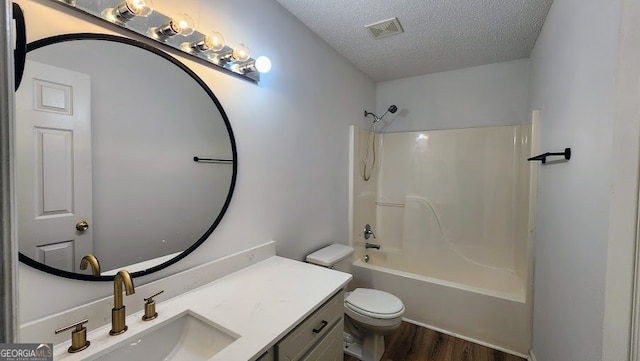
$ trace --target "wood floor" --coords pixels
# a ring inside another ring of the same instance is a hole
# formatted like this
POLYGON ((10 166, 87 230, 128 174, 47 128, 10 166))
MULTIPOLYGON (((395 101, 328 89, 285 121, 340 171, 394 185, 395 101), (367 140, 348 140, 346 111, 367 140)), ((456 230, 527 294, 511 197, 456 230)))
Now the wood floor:
MULTIPOLYGON (((403 322, 400 328, 391 335, 385 337, 385 352, 382 357, 381 361, 525 361, 525 359, 451 336, 405 322, 403 322)), ((359 361, 345 354, 344 361, 359 361)))

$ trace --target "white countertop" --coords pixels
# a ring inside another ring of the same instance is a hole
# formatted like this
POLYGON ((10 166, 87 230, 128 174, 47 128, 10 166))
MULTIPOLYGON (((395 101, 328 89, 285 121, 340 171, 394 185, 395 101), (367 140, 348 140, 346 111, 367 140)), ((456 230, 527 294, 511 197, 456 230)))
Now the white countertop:
MULTIPOLYGON (((235 361, 254 360, 270 348, 316 309, 350 281, 352 275, 276 256, 241 270, 182 295, 163 301, 157 301, 158 316, 154 321, 141 321, 143 311, 127 316, 128 331, 120 336, 109 336, 110 325, 88 331, 87 339, 92 343, 88 349, 72 355, 66 352, 70 342, 54 345, 54 359, 68 361, 89 359, 107 353, 122 342, 130 338, 134 339, 136 334, 154 327, 183 313, 188 310, 239 335, 238 339, 214 356, 210 361, 235 361)), ((127 305, 127 296, 123 302, 127 305)))

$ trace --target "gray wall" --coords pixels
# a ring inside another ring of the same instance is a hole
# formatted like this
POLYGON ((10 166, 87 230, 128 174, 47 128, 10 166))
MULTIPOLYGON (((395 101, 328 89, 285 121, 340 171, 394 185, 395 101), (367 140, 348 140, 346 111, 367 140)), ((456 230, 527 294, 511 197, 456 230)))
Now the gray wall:
POLYGON ((614 105, 620 2, 616 0, 555 0, 531 57, 531 109, 541 109, 541 151, 558 151, 570 146, 573 152, 571 162, 540 167, 539 178, 537 222, 535 245, 535 285, 533 335, 533 349, 537 359, 543 361, 602 360, 606 272, 612 156, 614 105))
MULTIPOLYGON (((277 252, 283 256, 302 260, 307 253, 331 242, 348 242, 348 128, 350 124, 365 126, 362 109, 374 109, 376 85, 274 1, 222 0, 210 4, 195 0, 178 2, 184 11, 194 14, 197 23, 223 32, 229 44, 246 43, 255 55, 268 55, 275 66, 258 85, 229 76, 188 59, 181 59, 202 77, 218 97, 229 117, 236 136, 239 164, 236 192, 226 216, 212 236, 193 254, 165 271, 136 280, 137 285, 247 249, 272 239, 277 241, 277 252)), ((91 283, 61 279, 21 265, 19 270, 21 323, 113 294, 113 286, 108 283, 91 283)), ((29 41, 56 34, 75 32, 112 32, 97 23, 78 19, 75 13, 49 0, 18 0, 25 12, 30 29, 29 41)), ((155 0, 155 7, 160 9, 178 4, 169 0, 155 0)))
POLYGON ((396 104, 399 109, 398 113, 385 117, 383 121, 389 121, 387 132, 464 128, 487 126, 515 125, 530 122, 528 110, 529 59, 519 60, 474 67, 378 83, 376 95, 377 99, 378 115, 382 115, 389 105, 396 104))

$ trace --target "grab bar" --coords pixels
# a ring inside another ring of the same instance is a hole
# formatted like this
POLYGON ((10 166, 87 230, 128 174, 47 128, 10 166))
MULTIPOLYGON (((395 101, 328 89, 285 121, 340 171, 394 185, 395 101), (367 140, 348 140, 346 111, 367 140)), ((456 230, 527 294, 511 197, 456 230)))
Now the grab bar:
POLYGON ((528 161, 541 161, 542 165, 546 163, 546 158, 550 156, 563 156, 565 160, 570 160, 571 156, 571 149, 569 148, 565 148, 564 152, 558 152, 554 153, 548 152, 534 157, 528 158, 528 161))
POLYGON ((196 162, 210 163, 223 164, 232 164, 234 160, 230 159, 208 158, 201 158, 197 156, 194 156, 193 159, 196 162))

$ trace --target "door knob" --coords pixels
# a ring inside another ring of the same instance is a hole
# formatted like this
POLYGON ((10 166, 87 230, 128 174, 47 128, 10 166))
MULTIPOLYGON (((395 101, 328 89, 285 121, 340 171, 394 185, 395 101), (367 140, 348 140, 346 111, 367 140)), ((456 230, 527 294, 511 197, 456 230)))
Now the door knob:
POLYGON ((87 221, 80 221, 76 223, 75 227, 78 231, 82 232, 86 231, 89 227, 89 225, 87 221))

